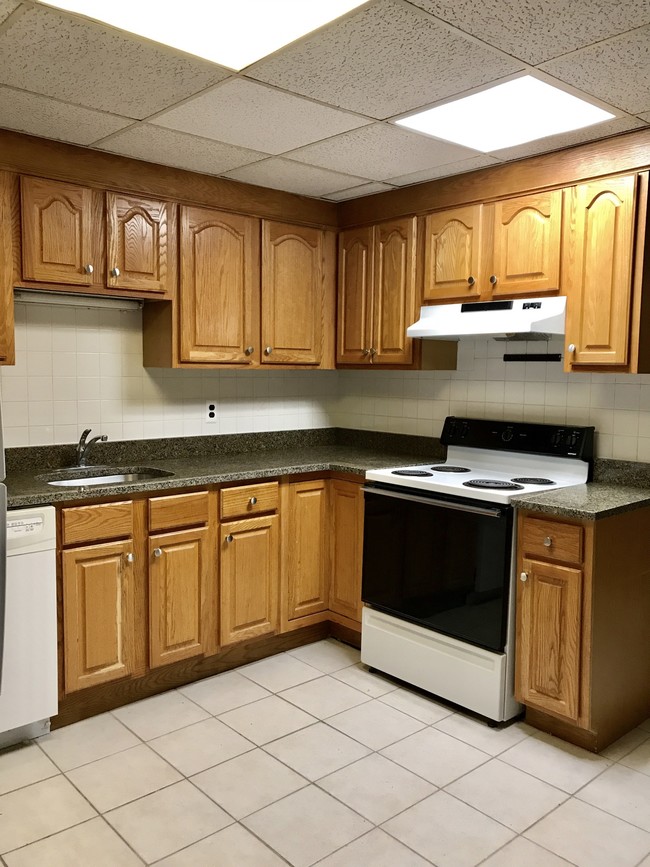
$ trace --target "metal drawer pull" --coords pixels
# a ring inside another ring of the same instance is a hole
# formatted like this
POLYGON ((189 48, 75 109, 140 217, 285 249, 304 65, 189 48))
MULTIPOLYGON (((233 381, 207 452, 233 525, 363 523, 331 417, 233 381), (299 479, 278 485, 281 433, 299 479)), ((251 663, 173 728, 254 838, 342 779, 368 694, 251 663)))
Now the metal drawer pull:
POLYGON ((158 547, 153 550, 153 553, 154 557, 158 558, 162 556, 162 552, 163 553, 161 548, 158 547))
POLYGON ((520 579, 522 582, 526 582, 528 579, 528 573, 524 571, 523 570, 520 574, 520 579))
POLYGON ((119 268, 118 267, 114 267, 111 271, 111 276, 115 278, 119 278, 121 273, 119 268))
POLYGON ((125 556, 126 561, 129 563, 133 563, 135 559, 135 557, 133 553, 127 553, 125 556))
POLYGON ((548 536, 546 537, 545 537, 543 541, 543 545, 546 547, 551 547, 553 543, 552 538, 548 536))
POLYGON ((234 541, 234 538, 232 534, 228 534, 225 538, 226 543, 230 543, 234 541))
POLYGON ((254 496, 250 498, 249 503, 252 505, 256 505, 257 503, 258 502, 256 497, 254 496))

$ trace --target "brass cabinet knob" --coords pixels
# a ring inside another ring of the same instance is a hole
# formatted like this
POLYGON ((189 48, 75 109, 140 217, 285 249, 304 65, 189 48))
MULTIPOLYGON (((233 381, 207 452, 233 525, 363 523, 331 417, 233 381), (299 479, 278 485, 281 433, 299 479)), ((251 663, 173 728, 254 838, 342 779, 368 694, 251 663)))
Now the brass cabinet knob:
POLYGON ((547 536, 548 537, 545 537, 543 541, 543 545, 548 548, 552 547, 553 542, 551 537, 547 536))
POLYGON ((254 496, 252 497, 251 497, 249 501, 250 505, 256 505, 258 501, 256 497, 254 496))

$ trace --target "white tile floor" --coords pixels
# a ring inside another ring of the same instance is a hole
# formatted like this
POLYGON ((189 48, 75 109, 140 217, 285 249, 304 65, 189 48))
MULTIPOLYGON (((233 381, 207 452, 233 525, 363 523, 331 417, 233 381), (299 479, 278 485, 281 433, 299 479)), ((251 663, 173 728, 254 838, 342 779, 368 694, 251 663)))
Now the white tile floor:
POLYGON ((368 671, 359 662, 359 652, 328 639, 64 728, 32 743, 0 754, 0 862, 7 867, 129 867, 143 863, 179 867, 272 867, 285 864, 331 867, 409 867, 432 864, 442 867, 555 867, 570 864, 586 867, 650 867, 650 720, 597 757, 520 724, 496 730, 368 671))

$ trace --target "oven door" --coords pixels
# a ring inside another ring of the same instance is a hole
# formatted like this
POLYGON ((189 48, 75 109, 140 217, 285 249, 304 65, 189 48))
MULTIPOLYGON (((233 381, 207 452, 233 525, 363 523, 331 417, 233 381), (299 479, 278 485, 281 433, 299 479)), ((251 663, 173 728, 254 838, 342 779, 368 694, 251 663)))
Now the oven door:
POLYGON ((398 617, 489 650, 503 651, 506 643, 511 562, 513 507, 442 495, 431 495, 406 489, 366 486, 362 594, 363 603, 398 617))

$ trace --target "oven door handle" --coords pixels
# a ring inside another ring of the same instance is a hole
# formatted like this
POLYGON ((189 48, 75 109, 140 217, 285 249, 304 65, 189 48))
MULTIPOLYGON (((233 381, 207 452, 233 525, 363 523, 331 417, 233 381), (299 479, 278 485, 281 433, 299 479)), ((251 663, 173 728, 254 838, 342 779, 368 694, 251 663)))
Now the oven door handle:
POLYGON ((475 506, 427 497, 420 496, 393 491, 384 490, 377 488, 367 486, 363 486, 362 491, 391 498, 395 498, 427 505, 437 506, 453 510, 489 517, 499 518, 503 515, 503 510, 497 507, 493 508, 475 506))

